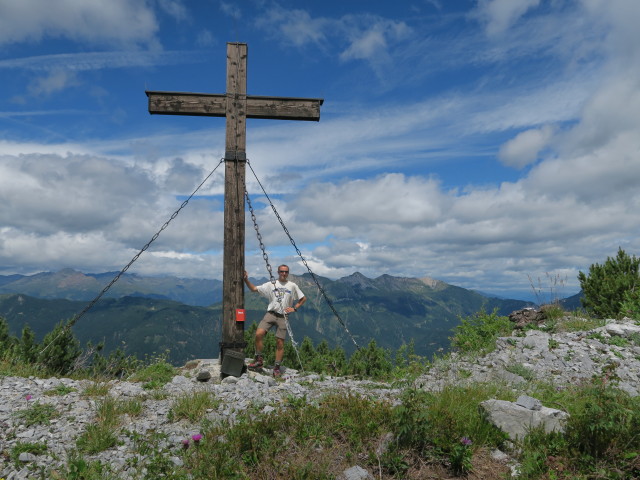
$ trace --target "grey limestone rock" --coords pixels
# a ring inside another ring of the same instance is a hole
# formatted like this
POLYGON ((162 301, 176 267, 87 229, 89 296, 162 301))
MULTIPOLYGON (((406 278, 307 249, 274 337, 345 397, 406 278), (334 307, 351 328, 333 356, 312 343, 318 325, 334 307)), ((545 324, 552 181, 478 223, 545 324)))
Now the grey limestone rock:
POLYGON ((361 467, 356 465, 346 470, 340 475, 336 478, 339 480, 373 480, 374 478, 370 473, 361 467))
POLYGON ((502 400, 491 399, 481 402, 480 406, 484 411, 488 420, 498 428, 504 432, 513 440, 521 440, 528 434, 531 429, 542 427, 546 433, 554 431, 564 432, 564 422, 570 417, 568 413, 558 410, 545 407, 541 407, 537 410, 532 409, 521 406, 515 403, 502 400))
POLYGON ((542 404, 539 400, 526 395, 522 395, 518 397, 515 404, 521 406, 530 410, 542 410, 542 404))
POLYGON ((33 454, 25 452, 19 454, 19 461, 25 463, 32 462, 36 460, 37 460, 37 456, 33 454))

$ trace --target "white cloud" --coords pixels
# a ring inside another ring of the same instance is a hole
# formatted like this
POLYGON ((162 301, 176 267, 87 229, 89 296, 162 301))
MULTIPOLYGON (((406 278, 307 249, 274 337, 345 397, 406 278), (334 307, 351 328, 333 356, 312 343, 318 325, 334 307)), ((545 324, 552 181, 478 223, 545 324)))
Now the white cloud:
POLYGON ((528 129, 550 124, 573 122, 579 119, 586 104, 603 80, 601 73, 595 72, 590 67, 565 78, 557 78, 543 85, 531 84, 513 85, 483 94, 463 97, 471 114, 468 120, 469 131, 486 133, 516 129, 528 129))
POLYGON ((220 4, 220 10, 228 16, 236 20, 238 20, 242 17, 242 13, 240 8, 235 4, 229 2, 221 1, 220 4))
POLYGON ((325 29, 330 26, 330 22, 323 18, 319 18, 313 19, 307 11, 298 9, 286 10, 278 5, 272 5, 256 22, 257 26, 271 32, 287 43, 299 47, 305 46, 311 44, 321 47, 325 41, 325 29))
POLYGON ((350 16, 341 18, 340 22, 348 38, 348 46, 340 55, 341 60, 361 59, 376 62, 379 57, 388 57, 389 53, 388 51, 389 45, 408 37, 411 30, 404 22, 393 21, 371 16, 350 16))
POLYGON ((387 43, 383 31, 379 30, 369 30, 357 36, 359 38, 354 39, 346 50, 341 53, 340 58, 344 60, 359 59, 369 59, 374 58, 380 54, 380 52, 386 52, 387 43))
POLYGON ((133 250, 127 251, 119 244, 107 240, 99 233, 79 233, 73 234, 61 231, 44 236, 11 227, 1 227, 0 254, 0 262, 6 270, 27 274, 40 272, 46 269, 57 270, 73 265, 86 271, 107 271, 112 270, 114 265, 122 264, 123 267, 133 255, 133 250))
POLYGON ((637 20, 640 16, 640 3, 634 0, 618 0, 614 1, 600 0, 582 0, 581 3, 595 22, 609 26, 607 40, 607 46, 612 61, 627 68, 633 65, 637 67, 640 61, 640 32, 637 26, 637 20))
POLYGON ((486 31, 488 35, 492 36, 500 34, 505 31, 529 10, 538 6, 541 0, 479 0, 478 13, 486 24, 486 31))
POLYGON ((308 11, 299 9, 286 10, 278 5, 272 5, 256 23, 258 27, 269 31, 280 40, 300 48, 314 46, 327 55, 334 55, 334 50, 328 46, 336 39, 342 47, 338 58, 342 61, 365 60, 381 81, 386 82, 389 75, 384 69, 392 69, 394 61, 389 51, 411 36, 412 30, 405 22, 387 19, 374 14, 345 15, 339 18, 313 17, 308 11))
MULTIPOLYGON (((34 140, 28 143, 20 142, 12 142, 4 140, 0 140, 0 150, 2 154, 0 158, 4 159, 2 163, 7 162, 7 158, 14 157, 20 157, 32 155, 45 155, 49 154, 63 156, 67 154, 83 155, 88 154, 92 151, 89 146, 71 143, 54 145, 44 144, 34 140)), ((37 112, 33 114, 39 114, 42 112, 37 112)))
POLYGON ((80 85, 74 72, 58 69, 50 72, 47 76, 34 79, 28 86, 28 91, 32 96, 49 95, 65 89, 71 86, 80 85))
POLYGON ((156 36, 158 26, 154 13, 145 2, 134 0, 111 0, 107 2, 100 0, 57 0, 54 5, 48 0, 19 0, 0 3, 0 44, 27 42, 38 42, 47 36, 60 37, 96 44, 121 45, 143 45, 153 47, 158 47, 156 36))
MULTIPOLYGON (((0 210, 0 222, 6 234, 0 244, 0 265, 9 266, 20 263, 22 273, 40 262, 41 268, 64 268, 65 264, 113 270, 118 268, 155 235, 183 201, 164 193, 168 190, 179 190, 192 181, 186 194, 202 179, 201 169, 179 159, 168 164, 165 174, 159 174, 138 165, 90 155, 21 154, 0 156, 0 203, 6 207, 0 210)), ((213 262, 204 252, 222 248, 222 214, 219 200, 193 198, 157 239, 151 251, 165 252, 155 257, 156 269, 160 268, 160 258, 188 258, 184 265, 198 264, 196 272, 205 273, 199 266, 213 262)))
MULTIPOLYGON (((609 219, 602 219, 608 224, 610 220, 637 223, 629 218, 620 218, 624 213, 635 214, 632 208, 638 197, 634 190, 640 179, 640 141, 638 141, 638 130, 617 135, 605 144, 585 152, 578 148, 572 156, 564 156, 548 160, 536 166, 531 172, 528 179, 533 194, 553 199, 560 197, 575 198, 579 203, 587 205, 591 208, 620 208, 620 212, 609 219)), ((569 218, 579 219, 583 222, 586 218, 573 213, 569 218)), ((621 225, 618 229, 625 229, 621 225)))
POLYGON ((160 8, 165 12, 176 19, 176 21, 184 21, 189 19, 189 14, 187 9, 181 0, 157 0, 160 8))
POLYGON ((440 0, 426 0, 426 3, 433 6, 433 7, 439 11, 442 11, 443 8, 440 0))
POLYGON ((205 61, 202 54, 198 52, 188 51, 110 51, 106 52, 84 52, 47 55, 0 60, 0 69, 19 69, 37 71, 49 71, 63 69, 76 72, 105 69, 113 69, 135 67, 151 67, 161 65, 175 65, 193 63, 200 63, 205 61))
POLYGON ((49 154, 12 157, 1 156, 0 202, 11 207, 3 210, 2 225, 26 229, 37 234, 49 234, 59 229, 74 232, 112 227, 119 217, 130 208, 130 194, 132 190, 142 198, 151 191, 151 184, 144 173, 103 159, 89 156, 70 155, 60 156, 49 154))
POLYGON ((566 135, 564 148, 585 151, 600 147, 618 136, 627 132, 640 132, 640 119, 638 115, 640 108, 640 81, 637 75, 640 70, 640 63, 631 65, 623 71, 612 73, 598 90, 593 93, 583 110, 580 123, 566 135))
POLYGON ((498 154, 499 159, 506 165, 518 168, 524 167, 535 161, 538 157, 539 152, 547 146, 553 134, 553 129, 549 126, 545 126, 540 129, 532 129, 520 133, 514 138, 503 145, 498 154))
POLYGON ((431 179, 407 178, 399 174, 385 174, 372 181, 356 180, 337 185, 333 184, 316 184, 305 190, 304 195, 297 199, 296 204, 320 226, 345 227, 355 224, 360 225, 364 220, 371 228, 396 225, 409 228, 433 221, 442 215, 443 204, 446 200, 440 192, 437 182, 431 179), (327 202, 317 203, 318 197, 323 195, 335 199, 328 208, 327 202))
POLYGON ((196 44, 200 47, 209 47, 215 45, 216 41, 212 33, 208 30, 202 30, 198 35, 196 40, 196 44))
MULTIPOLYGON (((471 288, 508 288, 526 283, 526 275, 540 275, 558 265, 574 270, 593 260, 594 247, 605 254, 619 242, 638 244, 635 208, 640 202, 634 186, 640 179, 640 174, 635 170, 613 168, 612 178, 617 184, 604 186, 590 198, 578 198, 572 186, 581 183, 592 185, 598 172, 577 172, 573 161, 557 162, 553 173, 558 179, 550 196, 549 177, 541 172, 551 166, 543 165, 528 179, 515 183, 505 183, 499 189, 473 190, 461 195, 436 189, 429 193, 430 184, 423 179, 384 175, 372 180, 349 182, 336 186, 324 184, 309 189, 294 204, 298 205, 291 222, 302 232, 313 232, 317 237, 307 241, 327 243, 314 249, 311 256, 323 265, 323 271, 346 274, 357 270, 369 275, 391 272, 396 275, 419 276, 427 275, 471 288), (615 198, 603 196, 596 203, 597 194, 612 186, 619 190, 615 198), (562 190, 559 184, 572 175, 576 178, 562 190), (323 226, 318 230, 300 226, 300 222, 323 226)), ((567 282, 572 294, 577 288, 575 275, 567 282)))

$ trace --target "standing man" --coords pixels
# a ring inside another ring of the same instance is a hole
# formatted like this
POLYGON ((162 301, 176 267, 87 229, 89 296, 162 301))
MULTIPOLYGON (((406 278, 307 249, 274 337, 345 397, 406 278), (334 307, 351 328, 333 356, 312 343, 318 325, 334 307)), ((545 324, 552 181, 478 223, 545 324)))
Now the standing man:
POLYGON ((258 293, 269 300, 267 311, 257 328, 255 340, 255 361, 248 365, 249 369, 258 369, 263 367, 263 339, 269 329, 276 326, 276 343, 275 364, 273 372, 274 377, 281 376, 280 366, 284 353, 284 343, 287 332, 287 316, 296 311, 306 302, 306 298, 301 290, 295 283, 288 281, 289 269, 288 265, 279 265, 278 270, 278 279, 275 283, 267 282, 257 287, 250 282, 246 270, 244 274, 244 280, 250 291, 258 293))

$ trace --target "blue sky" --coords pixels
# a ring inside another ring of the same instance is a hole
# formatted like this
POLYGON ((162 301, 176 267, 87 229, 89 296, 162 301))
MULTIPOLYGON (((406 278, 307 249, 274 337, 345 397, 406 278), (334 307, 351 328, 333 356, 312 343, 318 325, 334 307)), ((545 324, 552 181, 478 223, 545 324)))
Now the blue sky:
MULTIPOLYGON (((247 156, 314 273, 334 279, 358 272, 372 278, 381 275, 434 278, 463 287, 514 298, 533 298, 532 282, 543 297, 566 296, 578 292, 577 272, 616 254, 618 246, 635 255, 640 252, 640 33, 638 0, 442 0, 372 1, 54 0, 0 1, 0 274, 29 274, 69 267, 86 272, 120 271, 224 156, 224 119, 149 115, 145 90, 225 93, 226 42, 248 43, 248 94, 324 98, 320 122, 247 120, 247 156)), ((222 167, 129 271, 145 275, 169 274, 187 277, 222 278, 222 167)), ((249 189, 266 246, 274 263, 287 262, 298 275, 305 271, 249 171, 249 189)), ((246 265, 252 275, 263 276, 265 269, 252 226, 248 224, 246 265)))

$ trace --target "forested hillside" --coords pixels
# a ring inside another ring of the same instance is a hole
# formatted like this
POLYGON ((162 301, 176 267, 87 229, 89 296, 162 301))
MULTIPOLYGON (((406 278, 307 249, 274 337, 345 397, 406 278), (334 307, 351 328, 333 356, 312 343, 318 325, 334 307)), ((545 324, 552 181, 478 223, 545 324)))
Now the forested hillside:
MULTIPOLYGON (((366 345, 372 338, 382 347, 393 350, 414 340, 416 354, 429 356, 440 349, 448 350, 452 328, 459 324, 460 317, 471 315, 482 309, 506 314, 525 305, 523 301, 488 298, 477 293, 437 281, 394 277, 385 275, 375 279, 369 279, 357 273, 336 281, 323 278, 318 279, 338 315, 339 320, 309 274, 291 278, 300 285, 308 298, 304 307, 290 317, 294 338, 299 342, 307 336, 315 343, 325 340, 332 346, 340 346, 350 353, 355 347, 342 324, 346 324, 358 345, 366 345)), ((81 342, 104 342, 106 352, 119 348, 139 357, 168 353, 169 359, 177 365, 193 358, 210 358, 218 356, 221 328, 220 303, 207 307, 195 306, 164 299, 126 296, 121 298, 103 298, 77 322, 73 330, 81 342)), ((22 294, 0 295, 0 315, 6 317, 13 335, 18 335, 27 323, 40 340, 57 323, 71 318, 85 308, 87 302, 62 299, 44 299, 22 294)), ((258 295, 247 291, 245 295, 245 307, 247 311, 246 328, 260 320, 266 307, 266 301, 258 295)))

